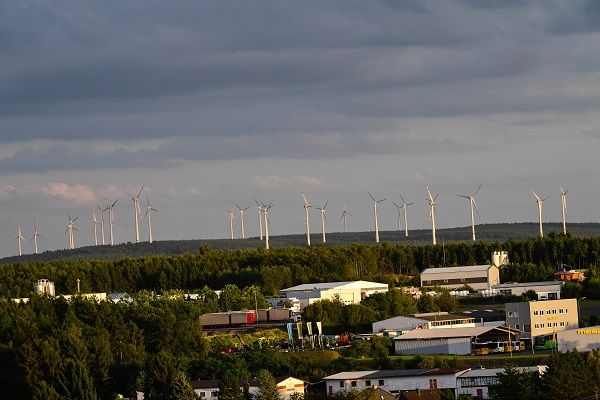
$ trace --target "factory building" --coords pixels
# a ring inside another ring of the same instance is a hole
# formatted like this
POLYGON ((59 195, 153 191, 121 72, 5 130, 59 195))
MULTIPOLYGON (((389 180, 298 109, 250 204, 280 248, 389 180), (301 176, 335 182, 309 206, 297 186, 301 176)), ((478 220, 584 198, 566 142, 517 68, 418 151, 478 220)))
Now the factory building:
POLYGON ((557 333, 558 350, 561 352, 566 352, 576 348, 578 351, 585 352, 600 348, 600 326, 591 326, 583 328, 564 330, 557 333))
POLYGON ((432 329, 447 328, 470 327, 475 327, 477 323, 475 319, 467 316, 450 314, 446 312, 434 312, 428 313, 414 314, 410 316, 399 316, 372 323, 372 333, 390 331, 399 332, 410 331, 416 329, 432 329))
POLYGON ((400 336, 394 337, 394 349, 396 355, 426 355, 437 354, 460 355, 467 355, 472 353, 472 344, 475 342, 481 343, 486 342, 513 341, 517 339, 518 335, 518 331, 504 327, 498 326, 486 326, 482 327, 457 328, 453 329, 419 329, 408 332, 400 336))
MULTIPOLYGON (((506 372, 505 368, 481 368, 479 369, 472 369, 465 372, 457 378, 457 384, 456 395, 470 395, 473 397, 484 399, 489 399, 489 387, 493 385, 497 385, 499 381, 497 374, 506 372)), ((522 372, 531 372, 535 374, 541 375, 546 371, 547 367, 546 365, 536 365, 538 366, 524 367, 517 367, 518 370, 522 372)))
POLYGON ((577 299, 562 299, 560 300, 554 300, 523 302, 509 303, 505 303, 506 322, 509 327, 514 328, 522 332, 521 337, 531 339, 538 336, 549 335, 561 331, 578 327, 578 308, 577 299))
POLYGON ((539 300, 555 300, 560 299, 561 290, 565 283, 561 281, 543 281, 541 282, 506 283, 495 285, 491 289, 495 289, 498 294, 503 295, 509 295, 520 296, 529 291, 535 291, 539 300))
POLYGON ((386 293, 389 289, 389 285, 375 282, 363 281, 349 281, 345 282, 339 282, 317 283, 304 284, 280 290, 280 293, 287 298, 295 298, 299 300, 301 309, 317 301, 324 300, 333 300, 338 299, 345 304, 355 304, 375 293, 386 293))
POLYGON ((426 287, 437 286, 450 289, 457 288, 467 285, 476 290, 490 289, 495 285, 500 284, 499 269, 496 265, 476 265, 474 266, 444 267, 438 268, 429 268, 422 271, 420 279, 422 287, 426 287))

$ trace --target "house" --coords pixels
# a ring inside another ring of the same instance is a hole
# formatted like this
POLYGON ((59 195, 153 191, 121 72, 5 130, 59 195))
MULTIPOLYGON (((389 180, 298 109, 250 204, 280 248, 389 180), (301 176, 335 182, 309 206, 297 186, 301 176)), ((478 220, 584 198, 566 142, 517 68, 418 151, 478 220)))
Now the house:
POLYGON ((578 306, 577 299, 561 299, 559 300, 553 300, 509 303, 505 303, 506 321, 508 326, 521 331, 523 338, 533 339, 534 337, 553 334, 560 331, 578 327, 578 306))
POLYGON ((444 267, 436 268, 428 268, 422 271, 420 277, 421 283, 421 287, 427 287, 436 286, 446 288, 458 288, 467 285, 476 290, 490 289, 495 285, 500 283, 499 272, 499 268, 494 265, 477 265, 473 266, 444 267))
POLYGON ((304 284, 280 290, 282 295, 290 299, 295 298, 299 300, 301 309, 317 301, 338 299, 345 304, 356 304, 365 298, 375 293, 386 293, 389 289, 389 285, 375 282, 363 281, 350 281, 346 282, 339 282, 317 283, 304 284))
POLYGON ((565 283, 561 281, 542 281, 540 282, 507 283, 495 285, 491 288, 496 290, 499 295, 507 295, 520 296, 530 291, 534 291, 537 295, 537 300, 553 300, 560 299, 561 290, 565 283))
POLYGON ((434 389, 449 389, 454 391, 456 387, 456 379, 464 370, 448 368, 433 368, 429 369, 380 370, 364 371, 355 371, 341 372, 324 378, 326 387, 327 395, 333 395, 341 391, 356 389, 361 390, 374 387, 376 386, 394 394, 398 394, 403 391, 434 389))
MULTIPOLYGON (((275 377, 278 391, 282 399, 289 399, 293 393, 304 395, 305 381, 291 377, 275 377)), ((217 400, 219 391, 219 382, 216 378, 209 380, 196 380, 191 382, 195 393, 203 400, 217 400)), ((249 384, 249 393, 252 395, 257 395, 259 388, 259 383, 257 379, 252 379, 249 384)), ((240 382, 240 388, 242 388, 242 384, 240 382)))
MULTIPOLYGON (((457 396, 462 394, 474 396, 484 399, 489 399, 489 389, 491 385, 498 384, 499 381, 497 375, 505 372, 505 368, 489 368, 491 369, 482 368, 467 370, 457 378, 457 396)), ((539 366, 525 367, 517 367, 521 372, 525 371, 529 371, 540 375, 544 373, 547 367, 546 365, 537 365, 539 366)))
POLYGON ((466 355, 472 353, 472 345, 475 341, 479 343, 490 342, 511 341, 515 341, 519 333, 517 330, 499 326, 483 326, 481 327, 473 327, 449 329, 419 329, 408 332, 394 338, 394 350, 396 355, 450 354, 455 355, 466 355))
POLYGON ((468 316, 450 314, 447 312, 435 312, 429 313, 412 314, 411 316, 399 316, 372 323, 372 331, 375 333, 385 331, 410 331, 416 329, 435 329, 446 328, 469 327, 476 327, 478 322, 475 319, 468 316))

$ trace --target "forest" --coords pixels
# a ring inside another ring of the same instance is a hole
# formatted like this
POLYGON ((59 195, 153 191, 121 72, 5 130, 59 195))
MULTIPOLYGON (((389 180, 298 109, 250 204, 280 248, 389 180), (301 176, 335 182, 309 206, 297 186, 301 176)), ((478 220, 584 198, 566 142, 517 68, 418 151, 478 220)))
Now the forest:
POLYGON ((171 289, 191 290, 208 286, 216 290, 233 283, 239 287, 258 285, 264 295, 276 294, 279 289, 302 283, 353 280, 362 279, 389 283, 395 286, 418 283, 419 270, 430 267, 485 264, 490 262, 491 253, 496 250, 508 250, 511 266, 502 269, 502 281, 531 281, 552 279, 553 271, 565 265, 580 268, 588 268, 588 285, 595 296, 600 294, 600 275, 596 271, 597 262, 600 257, 600 238, 583 238, 559 234, 541 238, 500 242, 478 242, 471 244, 456 241, 442 246, 383 243, 378 245, 353 244, 347 245, 280 248, 272 249, 216 250, 205 246, 192 253, 172 256, 158 256, 109 260, 61 260, 17 263, 0 265, 0 296, 9 298, 28 297, 35 282, 43 278, 55 282, 57 294, 70 294, 75 292, 78 278, 83 292, 113 292, 122 291, 134 293, 143 290, 159 292, 171 289))

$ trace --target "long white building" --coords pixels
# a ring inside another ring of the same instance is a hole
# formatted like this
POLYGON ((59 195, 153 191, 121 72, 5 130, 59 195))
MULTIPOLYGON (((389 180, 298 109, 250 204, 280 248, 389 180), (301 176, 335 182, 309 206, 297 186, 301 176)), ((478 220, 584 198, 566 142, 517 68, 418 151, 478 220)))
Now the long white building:
POLYGON ((500 284, 499 269, 496 265, 477 265, 473 266, 446 267, 434 268, 428 268, 422 271, 420 278, 422 287, 431 287, 436 286, 446 288, 458 288, 467 285, 476 290, 490 289, 495 285, 500 284))
POLYGON ((349 281, 345 282, 312 283, 299 285, 285 289, 280 290, 280 293, 287 298, 297 298, 300 302, 300 307, 303 308, 319 300, 331 300, 338 299, 345 304, 355 304, 375 293, 386 293, 389 289, 389 285, 375 282, 363 281, 349 281))

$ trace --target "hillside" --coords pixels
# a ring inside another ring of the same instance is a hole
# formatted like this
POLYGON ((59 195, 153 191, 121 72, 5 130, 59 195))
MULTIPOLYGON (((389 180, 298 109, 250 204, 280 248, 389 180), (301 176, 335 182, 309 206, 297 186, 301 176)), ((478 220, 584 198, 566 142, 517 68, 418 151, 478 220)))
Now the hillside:
MULTIPOLYGON (((61 250, 49 251, 36 255, 11 256, 0 259, 0 263, 12 263, 38 261, 46 261, 64 259, 101 259, 105 260, 156 255, 173 255, 197 252, 200 247, 206 246, 216 249, 238 249, 264 247, 264 243, 254 237, 249 239, 182 240, 156 241, 152 244, 144 242, 136 244, 132 243, 125 243, 112 246, 88 246, 70 250, 61 250)), ((538 225, 534 223, 513 223, 511 224, 486 224, 477 226, 477 235, 478 239, 486 242, 503 241, 510 239, 522 239, 534 237, 538 234, 538 225)), ((381 242, 416 244, 427 244, 431 242, 431 230, 410 230, 408 239, 397 231, 380 231, 381 242)), ((358 243, 365 244, 374 244, 374 232, 327 233, 327 245, 358 243)), ((457 228, 438 229, 437 234, 438 244, 452 242, 466 242, 470 236, 470 227, 455 227, 457 228)), ((270 244, 272 248, 293 247, 304 247, 306 242, 305 235, 301 234, 270 236, 270 244)), ((582 237, 600 236, 600 223, 574 223, 569 225, 569 230, 572 235, 582 237)), ((546 234, 559 233, 563 226, 558 223, 546 223, 544 229, 546 234)), ((318 232, 311 235, 312 243, 321 245, 321 236, 318 232)))

